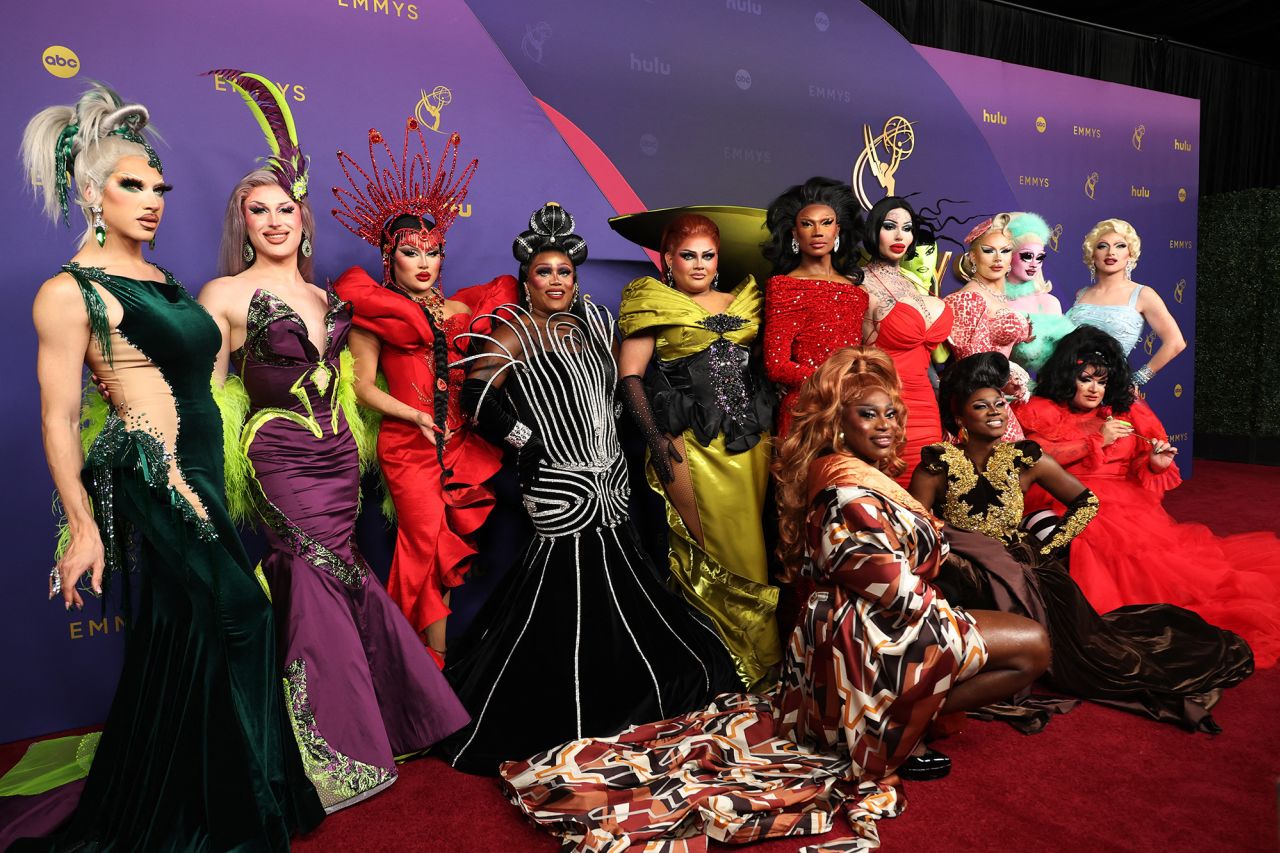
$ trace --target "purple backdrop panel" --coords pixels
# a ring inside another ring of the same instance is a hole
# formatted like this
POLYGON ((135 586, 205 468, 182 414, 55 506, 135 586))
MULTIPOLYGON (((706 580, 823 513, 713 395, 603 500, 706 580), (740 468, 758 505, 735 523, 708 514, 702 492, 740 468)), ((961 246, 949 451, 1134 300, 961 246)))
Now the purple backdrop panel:
MULTIPOLYGON (((1144 389, 1179 450, 1179 465, 1186 476, 1191 470, 1194 386, 1195 286, 1198 183, 1199 101, 1191 99, 922 47, 918 48, 967 109, 968 120, 980 129, 1003 168, 1021 209, 1039 212, 1056 231, 1044 272, 1066 309, 1089 280, 1082 252, 1083 237, 1098 220, 1115 217, 1130 222, 1141 237, 1141 257, 1133 280, 1156 289, 1177 322, 1189 346, 1144 389)), ((1148 325, 1130 359, 1135 367, 1147 362, 1161 342, 1148 325)))
MULTIPOLYGON (((898 33, 862 4, 811 0, 721 0, 693 5, 675 0, 615 3, 582 14, 582 7, 553 0, 528 0, 515 13, 505 0, 471 0, 470 5, 531 91, 574 123, 601 148, 647 208, 695 204, 736 204, 763 207, 787 187, 818 173, 849 180, 864 146, 864 125, 878 138, 893 117, 901 117, 895 139, 903 156, 894 173, 898 193, 931 202, 941 197, 970 202, 948 208, 963 215, 1010 206, 1014 200, 999 164, 964 108, 932 68, 898 33)), ((868 166, 859 175, 873 201, 885 195, 868 166)), ((888 163, 887 145, 880 141, 876 148, 888 163)))
MULTIPOLYGON (((444 287, 450 290, 517 270, 510 252, 512 238, 527 226, 528 213, 547 200, 558 200, 575 213, 594 254, 640 261, 644 253, 607 228, 610 207, 462 0, 409 3, 368 0, 284 0, 269 10, 244 0, 213 5, 151 4, 130 14, 108 4, 77 0, 52 9, 35 4, 9 14, 0 42, 7 58, 3 73, 7 96, 0 108, 0 150, 10 152, 9 167, 0 172, 10 203, 6 237, 8 294, 17 311, 0 344, 13 416, 2 421, 7 450, 6 529, 12 531, 7 570, 0 582, 0 647, 7 649, 2 677, 7 695, 24 699, 0 703, 0 742, 100 721, 118 676, 122 624, 111 607, 104 618, 95 602, 74 617, 42 598, 54 540, 54 517, 49 513, 51 485, 41 451, 34 336, 26 309, 37 287, 74 253, 74 234, 42 220, 14 156, 26 121, 41 107, 74 102, 90 78, 107 81, 129 99, 145 103, 165 141, 156 146, 173 185, 153 256, 194 290, 213 276, 223 212, 230 188, 267 149, 239 95, 200 72, 223 66, 264 73, 283 87, 294 112, 302 145, 312 158, 311 201, 317 213, 316 258, 320 282, 357 263, 377 273, 378 254, 333 222, 329 188, 343 179, 333 152, 340 148, 367 157, 367 130, 378 126, 396 148, 407 116, 417 115, 427 127, 434 154, 453 130, 461 134, 463 155, 481 160, 463 214, 450 232, 444 287)), ((629 273, 603 266, 587 280, 613 301, 629 273)))
MULTIPOLYGON (((396 141, 407 116, 415 114, 438 145, 457 130, 464 155, 481 159, 466 209, 450 234, 447 291, 514 270, 509 248, 532 208, 556 199, 573 212, 592 249, 584 284, 600 302, 613 306, 624 281, 647 264, 642 252, 606 227, 619 182, 648 208, 703 202, 763 206, 785 187, 818 173, 854 180, 872 203, 892 188, 925 203, 951 198, 946 211, 962 217, 1020 208, 1035 210, 1062 228, 1048 272, 1067 303, 1084 278, 1075 253, 1085 229, 1104 216, 1127 217, 1145 236, 1138 279, 1158 288, 1190 339, 1193 332, 1196 102, 914 48, 861 4, 735 0, 691 6, 671 0, 642 0, 591 7, 540 0, 513 7, 498 0, 403 2, 375 0, 284 0, 264 15, 259 4, 230 0, 214 8, 170 3, 127 18, 104 4, 75 0, 53 15, 36 6, 11 14, 4 31, 6 99, 0 107, 6 149, 15 153, 25 121, 43 105, 73 102, 89 78, 105 80, 149 108, 166 141, 158 147, 174 185, 154 256, 195 290, 212 276, 228 190, 265 148, 238 95, 199 73, 213 67, 236 67, 269 75, 287 91, 311 165, 319 279, 323 281, 355 262, 375 271, 378 254, 331 221, 328 187, 341 180, 333 151, 365 152, 372 126, 396 141), (603 151, 615 171, 589 176, 547 118, 535 95, 578 127, 603 151), (1092 198, 1082 187, 1095 171, 1092 198)), ((121 624, 113 610, 67 615, 40 599, 53 542, 49 481, 40 445, 34 337, 24 311, 0 342, 13 414, 0 428, 11 454, 5 508, 12 535, 8 570, 0 581, 0 642, 7 651, 3 682, 23 703, 5 702, 0 711, 0 742, 101 720, 118 672, 121 624)), ((21 307, 73 249, 73 235, 40 219, 15 161, 2 177, 12 199, 8 243, 10 301, 21 307)), ((1152 400, 1189 457, 1192 354, 1186 353, 1157 379, 1152 400)), ((969 226, 952 226, 945 234, 957 240, 969 226)))

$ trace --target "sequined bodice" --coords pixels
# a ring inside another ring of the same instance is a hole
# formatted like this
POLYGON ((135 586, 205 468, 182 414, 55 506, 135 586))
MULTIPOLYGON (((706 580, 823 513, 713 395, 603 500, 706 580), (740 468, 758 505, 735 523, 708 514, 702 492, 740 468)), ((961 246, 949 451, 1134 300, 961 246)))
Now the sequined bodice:
POLYGON ((1090 325, 1105 331, 1118 341, 1126 354, 1132 351, 1140 338, 1144 323, 1144 317, 1135 307, 1143 285, 1135 285, 1126 305, 1098 305, 1079 302, 1083 289, 1077 293, 1076 301, 1066 314, 1077 326, 1090 325))
POLYGON ((316 415, 328 410, 333 389, 338 379, 339 357, 351 325, 348 307, 330 291, 325 318, 325 344, 323 353, 317 350, 300 315, 283 300, 270 291, 259 288, 251 299, 246 320, 246 337, 243 345, 232 354, 232 360, 245 385, 253 409, 278 408, 316 415))
POLYGON ((945 473, 947 484, 946 493, 941 502, 940 515, 947 522, 957 528, 981 533, 1006 542, 1016 541, 1023 516, 1024 504, 1021 483, 1021 472, 1035 465, 1042 452, 1034 441, 1002 442, 996 445, 983 471, 979 472, 960 447, 945 443, 931 445, 922 452, 922 466, 934 473, 945 473))

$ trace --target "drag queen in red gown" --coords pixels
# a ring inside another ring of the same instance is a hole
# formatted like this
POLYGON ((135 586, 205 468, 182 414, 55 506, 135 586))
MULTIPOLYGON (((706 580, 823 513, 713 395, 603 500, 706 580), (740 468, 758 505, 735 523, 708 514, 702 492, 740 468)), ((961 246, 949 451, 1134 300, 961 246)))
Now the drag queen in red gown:
POLYGON ((862 273, 855 264, 857 241, 862 225, 855 198, 847 185, 833 179, 815 177, 782 193, 769 207, 766 222, 772 236, 764 252, 775 268, 765 293, 764 361, 767 378, 780 385, 784 395, 778 410, 776 437, 779 442, 786 434, 800 386, 835 349, 861 344, 868 299, 861 285, 862 273))
MULTIPOLYGON (((1018 410, 1026 434, 1097 495, 1101 506, 1095 520, 1071 543, 1070 572, 1096 610, 1103 613, 1125 605, 1157 602, 1177 605, 1196 612, 1210 623, 1241 635, 1252 647, 1258 668, 1273 666, 1280 654, 1280 539, 1265 531, 1218 538, 1204 525, 1178 523, 1160 506, 1164 493, 1182 482, 1165 429, 1146 403, 1134 399, 1127 362, 1120 346, 1110 335, 1087 325, 1065 336, 1039 374, 1036 395, 1018 410)), ((1027 511, 1057 506, 1045 495, 1034 490, 1028 496, 1027 511)))
POLYGON ((475 552, 475 534, 493 508, 493 493, 484 483, 501 468, 501 451, 470 431, 457 402, 464 371, 448 366, 465 355, 456 338, 468 330, 471 319, 515 298, 515 280, 507 275, 444 297, 440 285, 445 232, 455 220, 477 164, 474 160, 458 173, 458 135, 451 135, 434 170, 418 122, 409 118, 405 135, 417 153, 398 162, 378 130, 368 134, 373 179, 343 151, 338 158, 354 190, 334 189, 342 209, 333 212, 345 227, 382 251, 383 281, 376 282, 357 266, 347 271, 334 283, 338 296, 352 305, 354 326, 349 343, 356 360, 356 390, 361 403, 382 415, 377 455, 396 511, 398 532, 387 589, 439 659, 443 657, 449 590, 461 584, 475 552), (379 371, 386 380, 385 392, 374 382, 379 371))
POLYGON ((878 202, 868 214, 864 246, 874 259, 864 269, 864 282, 870 301, 867 315, 873 328, 863 339, 888 353, 895 363, 907 412, 905 424, 906 444, 901 456, 907 466, 896 477, 899 484, 906 487, 925 447, 941 440, 943 436, 937 399, 928 375, 931 352, 951 334, 953 323, 952 309, 942 299, 921 293, 898 269, 898 264, 912 252, 919 223, 916 213, 905 199, 890 196, 878 202))

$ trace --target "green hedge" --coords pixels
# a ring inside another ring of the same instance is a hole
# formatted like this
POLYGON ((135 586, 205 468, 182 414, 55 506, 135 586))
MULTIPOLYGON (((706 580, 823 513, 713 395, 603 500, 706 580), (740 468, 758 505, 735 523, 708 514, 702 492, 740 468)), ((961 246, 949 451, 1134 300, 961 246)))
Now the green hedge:
POLYGON ((1280 438, 1280 189, 1253 189, 1204 197, 1200 200, 1198 232, 1195 427, 1198 433, 1259 438, 1280 438))

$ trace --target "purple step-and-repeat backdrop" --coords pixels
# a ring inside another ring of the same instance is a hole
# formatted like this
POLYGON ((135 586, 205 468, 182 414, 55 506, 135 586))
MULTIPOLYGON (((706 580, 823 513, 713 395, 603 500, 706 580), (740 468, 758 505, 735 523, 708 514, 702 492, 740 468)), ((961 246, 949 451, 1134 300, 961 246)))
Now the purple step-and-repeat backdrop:
MULTIPOLYGON (((515 271, 508 247, 532 209, 551 199, 573 211, 592 252, 582 280, 597 301, 613 306, 624 283, 647 265, 643 252, 608 229, 608 216, 652 207, 714 203, 765 206, 779 191, 816 173, 848 178, 862 186, 871 202, 887 193, 863 154, 891 167, 894 192, 928 203, 950 198, 946 213, 961 217, 1018 209, 1039 211, 1057 231, 1047 271, 1064 303, 1088 280, 1078 252, 1083 233, 1098 219, 1119 215, 1137 226, 1145 249, 1136 278, 1159 289, 1190 340, 1194 332, 1197 101, 914 47, 856 2, 797 0, 616 0, 609 4, 488 0, 282 0, 268 8, 242 0, 216 4, 148 4, 128 10, 77 0, 55 13, 36 5, 11 13, 2 36, 6 99, 0 107, 1 148, 14 154, 0 174, 10 200, 6 239, 7 290, 16 318, 0 341, 9 414, 2 422, 7 469, 4 506, 9 558, 0 582, 0 647, 4 649, 0 742, 99 722, 111 697, 122 647, 121 620, 91 603, 82 614, 66 614, 42 598, 56 528, 40 442, 34 335, 25 309, 38 284, 73 252, 74 235, 41 219, 15 158, 24 122, 44 105, 72 103, 89 79, 104 80, 148 107, 165 140, 157 147, 173 185, 154 256, 194 290, 214 275, 221 215, 229 189, 265 150, 259 132, 235 92, 200 73, 214 67, 238 67, 269 76, 284 88, 312 163, 312 202, 318 211, 317 268, 322 281, 354 263, 376 270, 376 253, 331 221, 327 188, 341 180, 333 151, 365 152, 371 127, 397 140, 406 116, 417 115, 437 146, 454 130, 481 164, 462 216, 451 231, 446 290, 515 271)), ((1189 351, 1160 375, 1150 396, 1189 462, 1193 356, 1189 351)), ((1141 361, 1159 342, 1147 336, 1134 358, 1141 361)), ((968 225, 945 232, 958 240, 968 225)))

